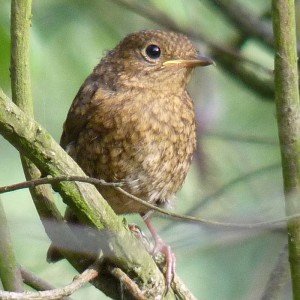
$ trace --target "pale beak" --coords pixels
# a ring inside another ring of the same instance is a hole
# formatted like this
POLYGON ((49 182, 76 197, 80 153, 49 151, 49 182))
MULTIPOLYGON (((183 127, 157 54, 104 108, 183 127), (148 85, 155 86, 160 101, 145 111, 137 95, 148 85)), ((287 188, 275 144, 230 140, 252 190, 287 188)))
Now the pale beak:
POLYGON ((163 64, 163 66, 174 66, 179 65, 177 66, 191 67, 191 68, 199 66, 201 67, 211 65, 215 65, 214 61, 210 58, 202 56, 198 56, 197 58, 191 59, 178 59, 165 61, 163 64))

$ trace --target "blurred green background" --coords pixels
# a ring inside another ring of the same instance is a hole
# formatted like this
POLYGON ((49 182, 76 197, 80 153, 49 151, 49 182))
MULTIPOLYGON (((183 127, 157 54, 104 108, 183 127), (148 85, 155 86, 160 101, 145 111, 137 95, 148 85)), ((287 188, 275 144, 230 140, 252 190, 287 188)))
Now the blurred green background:
MULTIPOLYGON (((189 88, 195 100, 201 131, 200 139, 201 151, 200 159, 194 162, 183 188, 179 193, 173 209, 176 213, 195 215, 206 219, 234 223, 251 223, 271 220, 284 217, 284 205, 274 102, 262 98, 232 77, 218 66, 196 70, 189 88)), ((33 13, 31 37, 31 71, 35 118, 59 141, 63 123, 70 105, 81 84, 107 50, 112 48, 128 33, 145 29, 165 29, 159 25, 109 0, 71 1, 63 0, 33 1, 33 13)), ((284 230, 231 230, 220 227, 187 223, 156 216, 153 221, 166 242, 170 244, 177 257, 177 272, 198 299, 213 300, 260 299, 269 276, 287 239, 284 230)), ((19 191, 0 196, 4 204, 19 263, 58 287, 69 283, 76 273, 65 261, 50 265, 46 263, 45 258, 49 242, 33 205, 28 191, 19 191)), ((179 26, 185 27, 200 28, 214 41, 220 44, 233 40, 237 37, 237 33, 226 19, 206 0, 160 0, 142 1, 138 2, 154 5, 176 21, 179 26)), ((3 0, 0 9, 0 86, 10 96, 9 62, 10 58, 10 1, 3 0)), ((18 154, 10 144, 0 137, 0 186, 23 181, 24 177, 18 154)), ((249 39, 242 48, 244 55, 268 68, 273 69, 273 53, 255 40, 249 39)), ((258 16, 270 10, 270 1, 252 0, 238 1, 258 16)), ((74 299, 108 299, 90 285, 73 294, 74 299)), ((139 216, 126 216, 129 222, 136 222, 148 234, 139 216)), ((282 293, 282 299, 291 299, 290 287, 288 282, 282 293)), ((206 55, 210 54, 205 44, 194 41, 206 55)), ((56 202, 63 208, 59 196, 56 202)))

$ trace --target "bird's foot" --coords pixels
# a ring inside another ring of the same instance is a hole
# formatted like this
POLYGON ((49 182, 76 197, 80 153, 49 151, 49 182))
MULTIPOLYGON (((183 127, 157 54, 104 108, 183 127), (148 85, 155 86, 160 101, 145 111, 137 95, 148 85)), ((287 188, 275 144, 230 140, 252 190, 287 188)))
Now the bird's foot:
POLYGON ((155 247, 154 245, 153 253, 154 255, 158 253, 159 252, 165 255, 166 266, 165 279, 166 283, 166 287, 165 294, 167 293, 170 288, 170 287, 175 275, 176 263, 176 259, 175 254, 171 251, 171 247, 164 242, 158 234, 156 230, 152 224, 149 218, 149 217, 142 216, 155 242, 155 247))
POLYGON ((146 235, 143 232, 139 226, 135 224, 128 224, 128 226, 129 230, 133 233, 135 237, 141 241, 144 245, 148 252, 150 252, 152 247, 150 242, 146 235))
POLYGON ((165 277, 166 283, 166 287, 165 294, 167 293, 170 288, 175 275, 176 265, 176 257, 174 253, 172 252, 171 247, 167 244, 157 235, 156 237, 155 235, 155 245, 153 249, 153 255, 155 255, 158 253, 164 254, 165 256, 166 266, 165 277))
POLYGON ((165 256, 165 277, 166 285, 165 294, 167 293, 170 288, 172 282, 175 274, 176 266, 176 258, 175 254, 171 251, 171 247, 162 240, 162 239, 152 227, 151 233, 152 233, 155 244, 156 245, 152 248, 151 244, 150 244, 149 240, 140 228, 140 227, 135 224, 129 224, 128 226, 131 231, 135 236, 137 238, 142 241, 148 252, 155 256, 160 253, 161 254, 165 256))

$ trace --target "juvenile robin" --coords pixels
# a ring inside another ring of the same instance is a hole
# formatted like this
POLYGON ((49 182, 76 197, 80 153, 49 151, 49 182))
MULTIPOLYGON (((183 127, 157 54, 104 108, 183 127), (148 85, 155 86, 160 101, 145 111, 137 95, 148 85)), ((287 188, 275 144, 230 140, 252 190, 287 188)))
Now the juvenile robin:
MULTIPOLYGON (((176 193, 181 187, 188 171, 196 143, 195 121, 193 101, 186 89, 192 70, 198 66, 206 66, 213 63, 211 59, 202 57, 187 37, 179 33, 150 30, 129 34, 112 50, 108 52, 85 81, 76 96, 67 115, 60 143, 73 159, 78 163, 88 176, 103 179, 108 182, 123 182, 122 188, 131 194, 157 206, 164 206, 173 201, 176 193)), ((139 213, 144 219, 156 243, 155 250, 166 254, 167 267, 166 280, 169 287, 175 268, 175 258, 170 249, 159 237, 149 220, 149 209, 111 187, 101 186, 99 191, 117 214, 139 213)), ((51 250, 47 258, 51 261, 51 250)))

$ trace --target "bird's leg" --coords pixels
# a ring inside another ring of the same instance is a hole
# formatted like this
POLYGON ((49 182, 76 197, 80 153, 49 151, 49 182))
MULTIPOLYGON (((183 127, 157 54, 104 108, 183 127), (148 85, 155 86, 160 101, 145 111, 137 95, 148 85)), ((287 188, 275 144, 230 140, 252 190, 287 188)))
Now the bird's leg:
POLYGON ((166 263, 166 275, 165 273, 166 287, 168 291, 170 287, 175 274, 176 263, 176 259, 175 254, 171 251, 171 247, 165 243, 159 235, 154 227, 151 222, 149 216, 141 214, 141 215, 151 234, 154 240, 155 244, 153 251, 153 254, 159 252, 165 255, 166 263))

